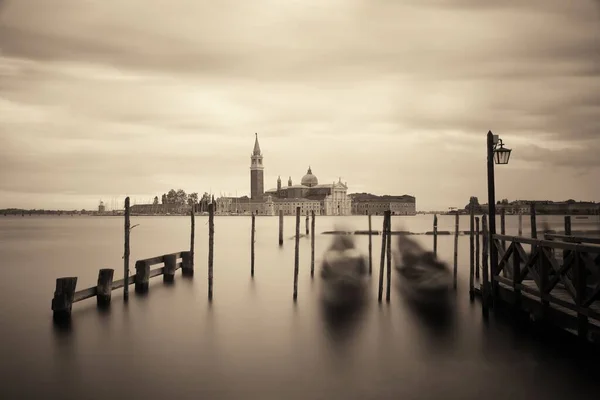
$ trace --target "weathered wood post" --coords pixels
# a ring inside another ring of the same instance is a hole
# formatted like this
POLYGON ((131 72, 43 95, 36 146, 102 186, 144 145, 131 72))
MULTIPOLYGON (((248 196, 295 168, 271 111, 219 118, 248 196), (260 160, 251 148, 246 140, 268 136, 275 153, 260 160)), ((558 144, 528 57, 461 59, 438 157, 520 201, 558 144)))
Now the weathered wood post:
POLYGON ((295 302, 297 298, 298 277, 299 269, 299 249, 300 215, 300 207, 296 207, 296 222, 295 241, 294 276, 293 298, 295 302))
POLYGON ((283 214, 283 210, 279 210, 279 246, 283 246, 283 225, 284 221, 283 214))
POLYGON ((518 219, 518 236, 521 237, 523 233, 523 216, 521 212, 519 212, 518 219))
POLYGON ((369 275, 372 275, 372 223, 371 214, 369 211, 368 216, 368 226, 369 230, 368 243, 369 271, 369 275))
POLYGON ((530 211, 531 231, 531 237, 533 238, 537 238, 537 232, 536 215, 536 211, 535 202, 532 202, 530 206, 530 211))
POLYGON ((476 232, 475 243, 475 275, 476 279, 480 279, 480 225, 480 221, 479 217, 475 217, 475 228, 476 232))
POLYGON ((140 260, 135 263, 136 274, 135 277, 135 289, 136 293, 143 293, 147 292, 149 288, 149 284, 150 266, 145 260, 140 260))
POLYGON ((174 281, 175 274, 177 262, 177 258, 176 254, 168 254, 163 256, 164 263, 163 278, 163 282, 168 283, 173 283, 174 281))
POLYGON ((383 222, 382 235, 381 257, 380 262, 378 294, 378 301, 381 302, 383 295, 383 283, 385 259, 386 252, 387 234, 387 219, 384 214, 383 222))
POLYGON ((128 288, 129 268, 130 246, 130 198, 126 196, 125 203, 125 209, 124 216, 125 220, 124 225, 124 279, 125 282, 124 287, 124 300, 127 301, 129 292, 128 288))
POLYGON ((108 306, 111 302, 112 285, 114 273, 114 269, 100 269, 97 282, 96 294, 97 298, 97 306, 101 307, 108 306))
POLYGON ((457 271, 458 265, 457 267, 458 261, 458 246, 459 224, 459 216, 458 211, 455 216, 455 222, 454 253, 453 282, 453 286, 455 290, 457 287, 457 271))
POLYGON ((314 273, 315 251, 315 212, 313 209, 311 212, 311 266, 311 277, 314 277, 314 273))
POLYGON ((254 277, 255 257, 255 216, 254 212, 252 212, 251 217, 251 277, 254 277))
MULTIPOLYGON (((501 220, 501 232, 500 230, 501 235, 505 235, 506 233, 505 214, 505 209, 503 206, 501 210, 501 216, 500 214, 501 220)), ((503 240, 501 241, 503 250, 506 251, 506 244, 505 240, 503 240)))
POLYGON ((387 224, 386 247, 386 251, 387 263, 386 267, 387 275, 386 273, 387 278, 386 283, 386 302, 390 302, 391 286, 391 211, 386 211, 387 224))
POLYGON ((482 219, 482 275, 483 281, 481 285, 483 312, 487 315, 489 304, 489 294, 490 296, 489 288, 488 259, 488 249, 489 235, 487 225, 487 216, 483 214, 482 219))
POLYGON ((211 301, 213 297, 213 268, 214 246, 214 204, 210 202, 209 207, 209 240, 208 263, 208 297, 211 301))
POLYGON ((437 242, 438 222, 438 218, 437 214, 434 214, 433 227, 433 249, 434 255, 438 256, 437 255, 437 242))
MULTIPOLYGON (((565 235, 570 236, 572 235, 571 224, 571 216, 565 216, 564 219, 564 225, 565 235)), ((569 256, 570 252, 569 250, 563 250, 563 261, 569 256)))
MULTIPOLYGON (((521 256, 519 252, 516 247, 511 258, 513 258, 512 262, 513 266, 512 277, 512 283, 515 300, 514 304, 515 308, 514 309, 515 313, 521 312, 521 292, 520 288, 521 264, 521 256)), ((519 246, 518 243, 513 243, 513 246, 519 246)))
POLYGON ((305 220, 305 230, 307 237, 309 234, 309 216, 307 213, 305 220))
POLYGON ((70 318, 76 285, 78 277, 65 277, 56 279, 56 286, 53 299, 52 298, 51 308, 53 312, 53 317, 56 322, 70 318))
POLYGON ((191 215, 191 222, 190 245, 190 252, 182 252, 181 256, 182 258, 182 276, 193 276, 194 272, 194 263, 195 241, 195 206, 192 206, 191 215))
POLYGON ((475 223, 474 208, 471 203, 470 210, 470 219, 469 242, 469 255, 470 255, 469 259, 470 263, 469 268, 470 266, 469 273, 469 290, 470 298, 474 300, 474 283, 475 267, 475 263, 474 256, 475 258, 474 233, 474 221, 475 223))

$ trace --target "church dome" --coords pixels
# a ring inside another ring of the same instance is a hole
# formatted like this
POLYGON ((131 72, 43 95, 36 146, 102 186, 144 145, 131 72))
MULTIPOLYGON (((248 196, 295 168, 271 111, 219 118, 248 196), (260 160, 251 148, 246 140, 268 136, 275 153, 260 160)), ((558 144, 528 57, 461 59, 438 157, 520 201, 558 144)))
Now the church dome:
POLYGON ((309 187, 312 187, 318 185, 318 180, 316 176, 312 174, 311 168, 309 166, 307 173, 301 180, 301 185, 309 187))

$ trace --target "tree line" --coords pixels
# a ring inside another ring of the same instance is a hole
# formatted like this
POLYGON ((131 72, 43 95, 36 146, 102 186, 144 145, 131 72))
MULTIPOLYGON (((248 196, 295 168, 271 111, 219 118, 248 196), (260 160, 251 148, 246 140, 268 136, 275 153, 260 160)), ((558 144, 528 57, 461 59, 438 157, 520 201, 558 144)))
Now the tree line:
MULTIPOLYGON (((208 205, 211 201, 211 196, 206 192, 203 193, 202 197, 199 197, 198 193, 195 192, 188 194, 182 189, 174 190, 176 189, 172 189, 163 194, 160 200, 160 204, 172 204, 180 206, 188 205, 191 206, 196 205, 200 205, 199 210, 204 211, 208 209, 208 205)), ((153 203, 157 206, 159 203, 159 197, 155 196, 153 203)))

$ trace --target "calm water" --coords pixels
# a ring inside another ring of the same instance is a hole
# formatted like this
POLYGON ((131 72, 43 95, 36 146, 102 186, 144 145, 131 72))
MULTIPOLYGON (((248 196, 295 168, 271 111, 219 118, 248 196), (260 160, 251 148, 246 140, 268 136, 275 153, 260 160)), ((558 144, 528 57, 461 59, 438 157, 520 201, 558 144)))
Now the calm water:
MULTIPOLYGON (((370 302, 352 324, 342 326, 324 315, 319 305, 320 279, 310 279, 310 240, 301 239, 298 303, 292 303, 294 248, 294 217, 285 218, 285 247, 277 247, 277 217, 256 218, 256 277, 249 278, 250 217, 216 217, 215 222, 214 301, 207 302, 207 219, 199 216, 196 221, 196 275, 190 280, 177 273, 175 286, 164 286, 161 278, 153 278, 148 296, 131 296, 127 305, 122 302, 122 290, 114 292, 110 312, 97 311, 94 298, 74 305, 71 329, 57 329, 52 325, 50 304, 57 276, 79 276, 78 289, 96 285, 98 268, 115 268, 115 279, 121 278, 123 246, 122 219, 115 217, 0 217, 0 250, 2 274, 0 285, 2 399, 47 398, 108 399, 116 398, 335 399, 523 398, 597 398, 598 372, 587 368, 589 361, 568 350, 557 349, 497 317, 484 324, 479 304, 468 302, 468 236, 459 237, 459 285, 455 306, 445 324, 433 323, 408 307, 394 289, 390 304, 377 305, 376 292, 380 237, 374 237, 374 271, 370 302)), ((185 217, 136 217, 131 224, 141 224, 132 230, 131 269, 135 260, 189 248, 189 219, 185 217)), ((331 230, 340 220, 352 229, 367 229, 367 217, 317 217, 317 232, 331 230)), ((422 232, 431 230, 432 216, 394 217, 401 229, 422 232)), ((439 255, 451 264, 453 236, 439 236, 439 255)), ((331 236, 316 236, 317 261, 329 243, 331 236)), ((439 230, 454 230, 454 217, 441 216, 439 230)), ((597 224, 574 219, 572 229, 598 229, 597 224)), ((562 217, 539 217, 539 224, 548 219, 552 229, 561 229, 562 217)), ((517 234, 517 218, 508 216, 508 234, 517 234)), ((367 251, 368 236, 357 236, 357 245, 367 251)), ((431 236, 416 236, 424 245, 431 246, 431 236)), ((381 229, 382 217, 373 217, 373 228, 381 229)), ((468 218, 461 217, 461 229, 467 229, 468 218)), ((529 233, 528 218, 524 218, 525 235, 529 233)))

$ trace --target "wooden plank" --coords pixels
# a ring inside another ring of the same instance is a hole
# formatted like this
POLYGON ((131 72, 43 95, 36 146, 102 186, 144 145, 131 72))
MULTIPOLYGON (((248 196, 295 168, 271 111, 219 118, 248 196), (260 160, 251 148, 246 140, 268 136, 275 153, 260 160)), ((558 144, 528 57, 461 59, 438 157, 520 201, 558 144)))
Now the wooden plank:
POLYGON ((543 238, 550 240, 554 239, 572 243, 581 243, 596 244, 600 244, 600 238, 585 237, 577 236, 571 236, 567 235, 555 234, 546 233, 543 238))
POLYGON ((152 278, 163 274, 164 272, 164 267, 162 267, 150 271, 149 278, 152 278))
POLYGON ((93 297, 95 297, 97 293, 97 287, 95 286, 75 292, 73 300, 73 303, 77 302, 93 297))
POLYGON ((498 240, 504 240, 516 242, 526 244, 542 246, 550 248, 561 249, 584 252, 595 253, 600 253, 600 245, 590 244, 581 244, 556 241, 535 239, 502 235, 494 234, 493 237, 498 240))

